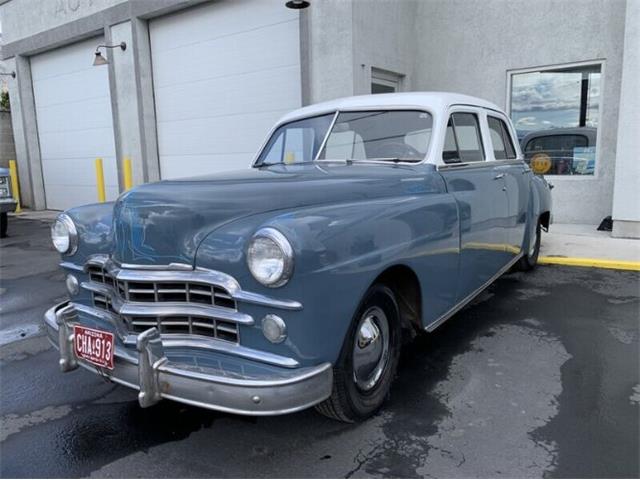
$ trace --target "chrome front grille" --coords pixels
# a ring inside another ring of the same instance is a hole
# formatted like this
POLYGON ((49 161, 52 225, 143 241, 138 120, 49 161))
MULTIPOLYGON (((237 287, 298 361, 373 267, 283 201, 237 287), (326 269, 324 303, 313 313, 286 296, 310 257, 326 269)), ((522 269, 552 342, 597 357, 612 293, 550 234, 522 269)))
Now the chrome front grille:
POLYGON ((135 302, 185 302, 209 305, 236 310, 237 306, 234 300, 224 288, 210 284, 195 282, 155 281, 129 281, 117 280, 102 267, 97 265, 87 265, 87 271, 92 281, 110 286, 116 290, 122 299, 135 302))
POLYGON ((199 281, 178 281, 170 278, 166 280, 147 280, 138 276, 134 279, 121 279, 104 265, 89 263, 84 268, 90 279, 90 285, 82 284, 92 292, 93 306, 117 316, 122 328, 131 333, 140 333, 155 326, 161 334, 176 334, 205 336, 239 344, 239 330, 238 323, 248 323, 249 318, 237 312, 236 302, 227 290, 221 286, 199 281), (171 307, 164 310, 163 305, 171 307), (162 313, 155 313, 160 308, 162 313))

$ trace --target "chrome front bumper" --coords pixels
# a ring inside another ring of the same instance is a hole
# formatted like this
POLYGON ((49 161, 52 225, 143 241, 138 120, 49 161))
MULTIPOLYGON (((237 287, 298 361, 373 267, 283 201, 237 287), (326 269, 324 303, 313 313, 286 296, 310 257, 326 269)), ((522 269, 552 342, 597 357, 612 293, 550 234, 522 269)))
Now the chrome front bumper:
POLYGON ((114 382, 139 391, 138 397, 141 407, 149 407, 164 398, 204 408, 245 415, 276 415, 289 413, 305 409, 318 403, 330 396, 332 387, 332 369, 329 363, 307 368, 283 369, 276 374, 250 375, 231 374, 215 367, 197 368, 187 365, 172 363, 166 356, 161 337, 156 328, 151 328, 137 336, 135 353, 116 344, 113 370, 102 369, 77 358, 73 348, 73 324, 78 323, 78 313, 70 302, 64 302, 49 309, 45 314, 44 320, 50 341, 60 352, 59 366, 64 373, 81 366, 114 382))

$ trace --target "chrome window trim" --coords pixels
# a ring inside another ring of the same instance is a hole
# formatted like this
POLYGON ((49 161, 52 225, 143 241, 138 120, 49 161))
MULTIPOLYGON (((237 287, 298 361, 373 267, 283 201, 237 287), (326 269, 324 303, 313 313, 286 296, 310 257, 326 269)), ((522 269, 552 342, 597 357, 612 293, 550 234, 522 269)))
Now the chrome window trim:
POLYGON ((476 162, 466 162, 446 164, 436 165, 437 171, 458 170, 463 170, 477 168, 492 168, 498 166, 520 165, 525 167, 526 163, 520 159, 509 159, 505 160, 488 160, 476 162))
POLYGON ((423 159, 419 161, 402 161, 396 162, 368 160, 370 161, 360 160, 352 162, 355 163, 377 163, 389 165, 418 165, 427 164, 433 151, 433 140, 436 130, 435 126, 438 117, 431 108, 415 104, 406 104, 404 105, 373 105, 358 107, 353 107, 337 109, 333 108, 316 112, 312 114, 302 115, 287 119, 285 122, 278 122, 269 132, 254 157, 251 168, 256 168, 263 165, 257 163, 263 150, 277 129, 286 124, 305 119, 317 117, 334 113, 334 117, 329 127, 318 152, 313 162, 322 163, 332 163, 339 162, 344 163, 344 160, 319 159, 318 157, 324 148, 325 144, 339 114, 344 113, 363 111, 378 111, 383 110, 394 111, 403 110, 424 112, 430 114, 432 118, 432 134, 427 151, 423 159))

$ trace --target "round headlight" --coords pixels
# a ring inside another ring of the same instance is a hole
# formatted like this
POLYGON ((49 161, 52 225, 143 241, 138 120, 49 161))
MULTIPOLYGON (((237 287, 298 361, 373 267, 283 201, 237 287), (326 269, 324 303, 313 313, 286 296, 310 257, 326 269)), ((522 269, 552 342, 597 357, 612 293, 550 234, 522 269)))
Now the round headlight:
POLYGON ((60 214, 51 228, 51 236, 53 244, 57 251, 63 254, 71 255, 77 250, 78 238, 76 227, 70 217, 65 214, 60 214))
POLYGON ((255 233, 249 244, 247 252, 247 262, 249 270, 257 281, 266 286, 274 288, 284 285, 289 279, 293 271, 294 260, 292 247, 284 235, 277 230, 268 227, 261 229, 255 233))

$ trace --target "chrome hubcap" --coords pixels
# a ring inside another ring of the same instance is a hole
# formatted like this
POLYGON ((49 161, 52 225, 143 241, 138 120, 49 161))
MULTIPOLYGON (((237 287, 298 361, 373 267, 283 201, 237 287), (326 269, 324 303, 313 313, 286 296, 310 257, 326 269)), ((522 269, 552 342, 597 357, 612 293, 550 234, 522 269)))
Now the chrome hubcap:
POLYGON ((389 350, 389 327, 387 318, 384 312, 378 307, 372 307, 364 313, 359 323, 354 344, 353 359, 353 377, 356 384, 362 391, 368 391, 375 387, 381 377, 387 362, 389 350))

